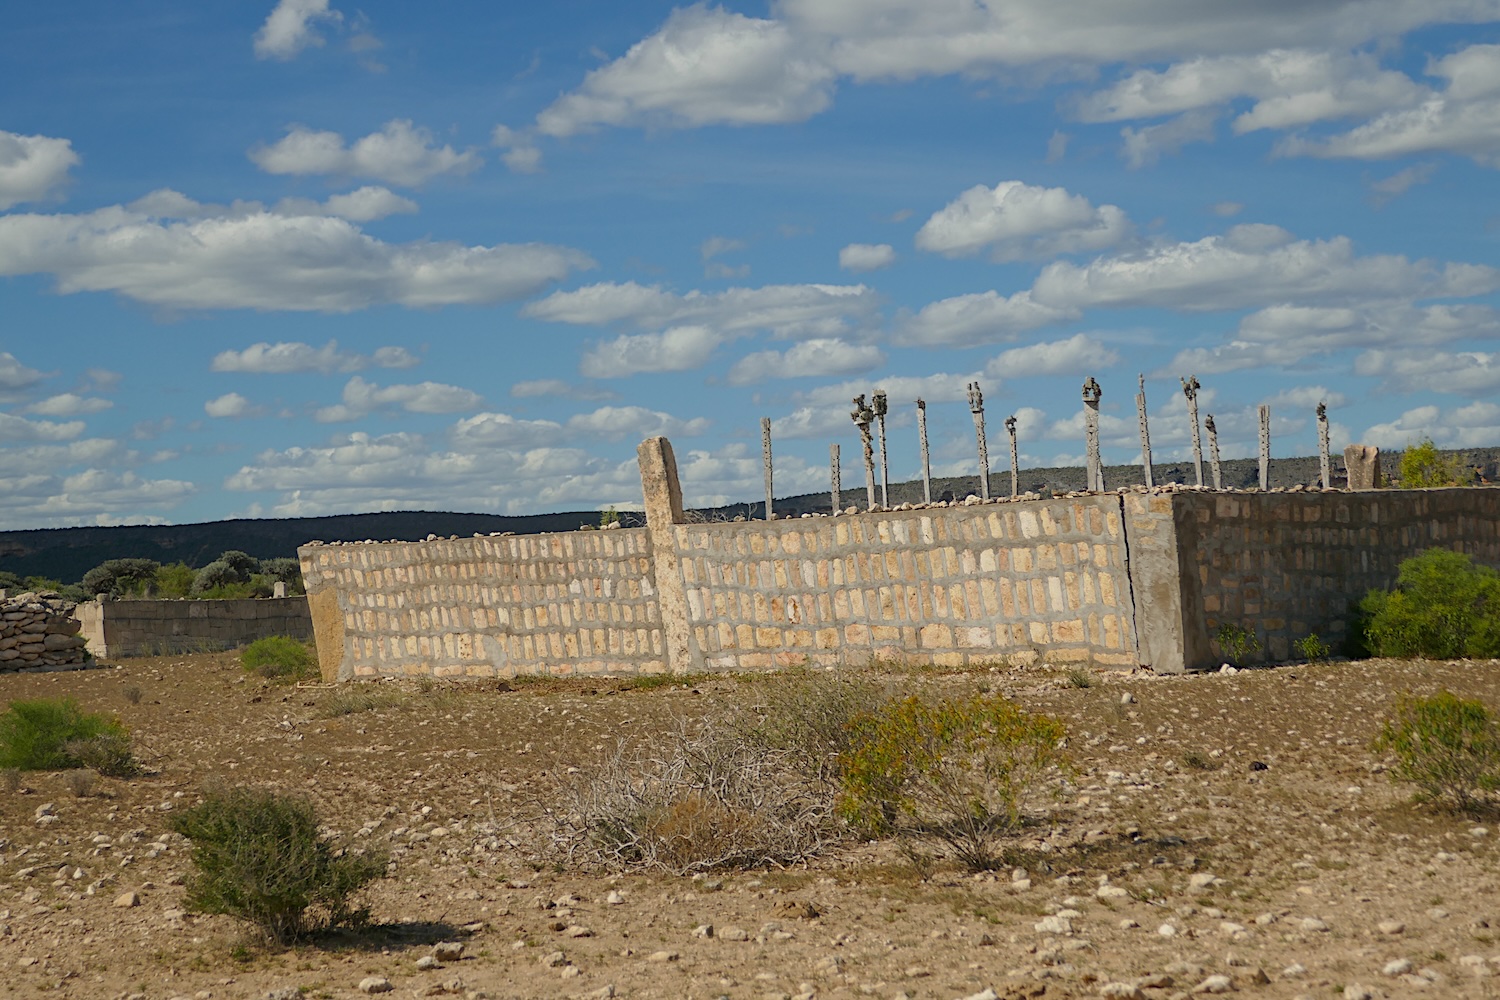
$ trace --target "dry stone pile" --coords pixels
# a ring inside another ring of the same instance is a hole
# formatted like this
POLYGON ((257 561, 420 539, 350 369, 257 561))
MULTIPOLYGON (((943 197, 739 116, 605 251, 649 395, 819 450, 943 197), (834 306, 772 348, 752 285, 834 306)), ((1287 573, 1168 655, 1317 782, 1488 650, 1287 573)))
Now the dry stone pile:
POLYGON ((78 635, 82 624, 73 616, 75 604, 52 592, 27 592, 0 598, 0 672, 66 669, 81 666, 87 662, 85 639, 78 635))

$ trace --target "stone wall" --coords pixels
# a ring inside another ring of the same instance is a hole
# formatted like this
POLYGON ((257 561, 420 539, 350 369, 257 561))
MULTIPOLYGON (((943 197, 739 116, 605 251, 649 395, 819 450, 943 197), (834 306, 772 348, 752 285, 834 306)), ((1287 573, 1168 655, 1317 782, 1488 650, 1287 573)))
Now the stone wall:
POLYGON ((1181 594, 1185 606, 1184 639, 1190 666, 1210 666, 1222 652, 1211 648, 1211 636, 1225 622, 1255 631, 1264 644, 1263 657, 1276 662, 1296 656, 1293 643, 1314 633, 1338 650, 1345 639, 1351 606, 1369 591, 1393 586, 1400 562, 1434 546, 1466 552, 1482 564, 1500 567, 1500 490, 1493 488, 1455 488, 1451 489, 1291 493, 1181 493, 1173 496, 1176 544, 1181 566, 1181 594))
POLYGON ((25 592, 11 596, 0 590, 0 672, 9 672, 72 669, 86 664, 88 655, 84 638, 79 636, 80 624, 72 615, 74 605, 52 593, 25 592))
POLYGON ((665 672, 667 659, 654 583, 651 540, 645 528, 518 536, 493 535, 414 542, 312 544, 300 550, 303 576, 310 597, 321 666, 326 679, 412 675, 514 676, 520 674, 665 672))
POLYGON ((221 600, 104 600, 79 604, 74 612, 91 651, 100 659, 176 653, 214 651, 238 647, 263 637, 283 635, 305 640, 314 637, 307 599, 303 597, 221 600))
POLYGON ((887 658, 922 664, 954 665, 1000 659, 1133 667, 1169 672, 1216 667, 1222 658, 1210 637, 1223 622, 1254 630, 1274 660, 1293 656, 1292 643, 1314 632, 1336 646, 1343 637, 1349 604, 1371 588, 1392 585, 1400 560, 1435 545, 1457 548, 1500 566, 1500 490, 1488 488, 1417 491, 1219 492, 1182 487, 1138 488, 1057 498, 968 502, 838 516, 707 524, 686 523, 670 443, 656 437, 639 448, 647 528, 542 535, 433 539, 423 543, 310 544, 299 549, 324 676, 329 680, 381 675, 512 675, 758 669, 804 664, 831 666, 887 658))

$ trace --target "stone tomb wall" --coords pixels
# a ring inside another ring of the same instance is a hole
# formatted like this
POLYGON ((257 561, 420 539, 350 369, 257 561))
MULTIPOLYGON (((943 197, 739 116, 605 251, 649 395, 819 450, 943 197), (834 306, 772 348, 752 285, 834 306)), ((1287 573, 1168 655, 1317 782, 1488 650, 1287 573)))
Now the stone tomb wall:
POLYGON ((311 544, 300 551, 322 671, 327 680, 382 676, 509 676, 539 674, 663 672, 668 668, 653 578, 651 543, 645 528, 532 535, 494 535, 413 542, 311 544))
POLYGON ((300 597, 214 600, 108 600, 80 603, 74 611, 90 650, 100 659, 232 649, 264 637, 283 635, 305 640, 314 637, 306 598, 300 597))

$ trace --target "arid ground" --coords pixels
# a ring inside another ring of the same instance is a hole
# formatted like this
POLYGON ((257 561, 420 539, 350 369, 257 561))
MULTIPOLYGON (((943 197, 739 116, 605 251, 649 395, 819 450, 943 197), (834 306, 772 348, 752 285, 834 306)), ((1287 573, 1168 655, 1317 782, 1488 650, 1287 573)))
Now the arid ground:
POLYGON ((232 653, 140 659, 85 672, 0 676, 0 700, 71 695, 89 709, 115 712, 133 733, 148 776, 93 783, 57 773, 24 774, 19 788, 0 786, 0 995, 17 998, 356 997, 363 979, 388 979, 394 996, 574 997, 1167 997, 1225 990, 1258 997, 1490 997, 1500 982, 1500 888, 1496 862, 1500 823, 1416 806, 1369 746, 1398 694, 1447 688, 1500 707, 1500 663, 1362 661, 1171 678, 1038 670, 898 677, 899 684, 999 689, 1066 722, 1076 790, 1014 846, 1022 868, 975 876, 940 863, 926 880, 889 844, 848 844, 802 867, 698 876, 575 872, 538 854, 539 811, 620 737, 648 740, 681 718, 754 694, 754 682, 733 678, 649 690, 610 680, 390 688, 384 707, 332 716, 333 688, 277 686, 244 674, 232 653), (391 848, 396 874, 372 888, 375 929, 280 951, 249 944, 242 924, 184 911, 188 844, 167 832, 170 811, 191 805, 208 782, 265 785, 309 796, 338 836, 391 848), (464 943, 462 958, 417 964, 445 939, 464 943))

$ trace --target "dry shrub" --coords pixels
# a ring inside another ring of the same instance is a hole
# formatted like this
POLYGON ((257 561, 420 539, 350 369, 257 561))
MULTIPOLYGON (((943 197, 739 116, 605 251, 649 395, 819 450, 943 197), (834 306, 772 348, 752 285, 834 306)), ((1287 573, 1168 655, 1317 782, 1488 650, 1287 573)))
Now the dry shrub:
POLYGON ((832 788, 811 780, 799 769, 801 753, 794 749, 763 747, 732 726, 710 724, 697 730, 684 724, 650 746, 630 747, 623 743, 591 773, 565 790, 563 807, 555 814, 554 843, 565 864, 619 870, 652 868, 682 874, 719 868, 749 868, 788 864, 810 857, 842 834, 833 812, 832 788))

